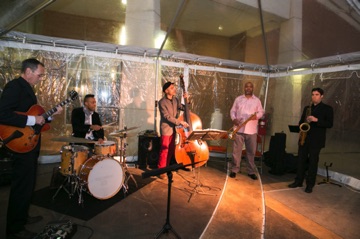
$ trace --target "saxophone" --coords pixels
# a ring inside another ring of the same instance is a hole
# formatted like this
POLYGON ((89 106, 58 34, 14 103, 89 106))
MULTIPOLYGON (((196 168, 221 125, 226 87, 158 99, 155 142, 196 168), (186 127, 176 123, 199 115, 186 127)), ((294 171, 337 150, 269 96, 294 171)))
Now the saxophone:
POLYGON ((236 139, 235 138, 236 133, 249 121, 251 120, 253 116, 255 116, 257 112, 255 112, 243 122, 239 125, 238 126, 234 126, 228 130, 227 135, 228 133, 228 138, 232 140, 236 139))
MULTIPOLYGON (((305 122, 301 124, 300 123, 299 130, 300 128, 300 132, 299 139, 301 147, 303 145, 304 145, 305 140, 307 135, 307 133, 310 129, 310 124, 306 122, 305 122)), ((305 119, 306 120, 308 116, 311 116, 311 108, 312 102, 310 102, 310 104, 308 108, 307 109, 305 119)))

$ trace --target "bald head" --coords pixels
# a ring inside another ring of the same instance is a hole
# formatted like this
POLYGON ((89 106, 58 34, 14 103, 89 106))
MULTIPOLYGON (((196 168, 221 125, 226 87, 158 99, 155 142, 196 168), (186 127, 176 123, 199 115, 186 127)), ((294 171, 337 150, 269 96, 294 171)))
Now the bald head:
POLYGON ((244 87, 244 93, 246 97, 250 97, 254 94, 253 93, 254 86, 252 82, 247 82, 244 87))

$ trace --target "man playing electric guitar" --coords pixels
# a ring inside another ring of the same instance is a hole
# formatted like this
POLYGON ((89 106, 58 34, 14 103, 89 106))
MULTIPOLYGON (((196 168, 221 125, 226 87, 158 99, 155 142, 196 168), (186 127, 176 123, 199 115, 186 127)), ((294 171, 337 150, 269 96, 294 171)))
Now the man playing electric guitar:
MULTIPOLYGON (((37 163, 40 151, 40 136, 37 143, 33 149, 24 153, 12 152, 13 165, 12 180, 7 213, 7 226, 6 228, 7 238, 32 238, 38 234, 26 230, 25 225, 30 223, 34 223, 42 219, 42 216, 30 217, 28 212, 35 184, 36 177, 37 163)), ((43 115, 31 115, 21 114, 21 112, 27 112, 34 105, 38 103, 33 88, 34 85, 45 79, 45 71, 44 64, 35 59, 27 59, 22 62, 20 77, 9 82, 5 86, 0 99, 0 124, 24 128, 37 125, 42 126, 47 122, 43 115)), ((54 115, 62 113, 62 107, 57 106, 54 115)))

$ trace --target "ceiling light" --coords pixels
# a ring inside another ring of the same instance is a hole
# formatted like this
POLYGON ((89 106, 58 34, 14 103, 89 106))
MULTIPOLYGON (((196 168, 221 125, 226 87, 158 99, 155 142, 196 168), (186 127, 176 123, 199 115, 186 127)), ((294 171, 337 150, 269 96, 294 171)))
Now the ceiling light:
POLYGON ((219 31, 222 31, 223 30, 223 26, 221 25, 219 25, 218 28, 219 31))

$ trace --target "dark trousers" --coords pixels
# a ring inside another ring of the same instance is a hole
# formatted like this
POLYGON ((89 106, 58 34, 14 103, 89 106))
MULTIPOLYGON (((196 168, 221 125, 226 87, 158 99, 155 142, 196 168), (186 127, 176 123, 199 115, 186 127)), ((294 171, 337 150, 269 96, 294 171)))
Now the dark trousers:
POLYGON ((7 228, 6 226, 7 233, 14 233, 23 230, 28 217, 28 211, 30 206, 31 200, 35 185, 36 177, 37 164, 37 160, 39 155, 39 151, 33 151, 31 152, 19 155, 18 154, 11 156, 14 160, 13 165, 13 169, 11 186, 8 205, 7 214, 7 228))
POLYGON ((306 185, 309 187, 314 187, 316 180, 317 170, 318 168, 319 156, 321 149, 322 148, 315 148, 311 147, 311 145, 306 142, 303 146, 299 146, 298 153, 299 158, 297 172, 296 181, 297 183, 302 184, 306 175, 306 185), (307 176, 306 174, 307 171, 307 176))

